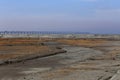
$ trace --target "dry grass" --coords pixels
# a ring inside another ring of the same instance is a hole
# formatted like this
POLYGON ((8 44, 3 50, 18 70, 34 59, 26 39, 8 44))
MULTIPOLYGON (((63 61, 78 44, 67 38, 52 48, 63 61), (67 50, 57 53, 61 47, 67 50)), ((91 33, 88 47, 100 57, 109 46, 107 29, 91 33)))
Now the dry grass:
POLYGON ((107 40, 99 39, 80 39, 76 40, 72 39, 74 40, 62 39, 57 41, 65 44, 74 45, 75 45, 89 47, 93 47, 102 45, 107 42, 107 40))
POLYGON ((47 46, 38 45, 38 44, 43 42, 44 41, 46 40, 33 39, 35 38, 31 39, 24 38, 22 39, 0 39, 0 59, 9 59, 14 58, 21 57, 33 54, 42 54, 46 52, 50 51, 50 48, 47 46))
POLYGON ((41 42, 48 40, 46 39, 44 39, 40 40, 42 39, 32 38, 14 38, 16 39, 7 38, 3 39, 5 38, 0 38, 0 46, 9 45, 25 45, 29 44, 27 45, 37 44, 41 42))
POLYGON ((1 59, 8 59, 12 58, 21 57, 33 54, 40 54, 41 53, 42 54, 49 51, 49 48, 46 46, 38 46, 40 47, 36 46, 14 46, 10 47, 6 46, 8 47, 3 46, 5 47, 0 47, 0 53, 1 51, 0 58, 1 59))

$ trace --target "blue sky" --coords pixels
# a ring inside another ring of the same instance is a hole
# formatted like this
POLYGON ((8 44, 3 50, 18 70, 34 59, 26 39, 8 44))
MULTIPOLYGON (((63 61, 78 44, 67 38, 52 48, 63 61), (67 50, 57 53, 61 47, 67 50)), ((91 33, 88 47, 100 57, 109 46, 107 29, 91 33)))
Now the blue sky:
POLYGON ((0 0, 0 31, 4 30, 8 30, 33 31, 31 30, 38 31, 69 31, 78 32, 78 31, 82 32, 101 33, 120 33, 119 31, 120 27, 120 0, 0 0))

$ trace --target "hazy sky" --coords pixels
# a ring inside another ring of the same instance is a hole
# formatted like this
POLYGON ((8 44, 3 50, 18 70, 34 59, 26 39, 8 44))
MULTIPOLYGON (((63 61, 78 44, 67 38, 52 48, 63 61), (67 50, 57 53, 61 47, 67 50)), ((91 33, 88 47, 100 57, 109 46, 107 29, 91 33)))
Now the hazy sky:
POLYGON ((120 33, 120 0, 0 0, 0 31, 5 30, 18 30, 23 31, 21 30, 27 31, 31 31, 35 30, 36 31, 74 31, 98 33, 120 33))

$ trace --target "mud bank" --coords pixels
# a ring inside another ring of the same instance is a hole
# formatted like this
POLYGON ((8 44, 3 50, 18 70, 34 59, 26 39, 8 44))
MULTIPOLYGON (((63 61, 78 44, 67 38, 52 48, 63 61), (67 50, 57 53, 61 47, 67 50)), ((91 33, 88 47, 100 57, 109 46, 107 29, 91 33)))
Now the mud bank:
MULTIPOLYGON (((31 60, 26 61, 23 65, 23 63, 18 63, 6 66, 2 66, 1 65, 0 70, 2 69, 3 72, 2 74, 0 72, 1 78, 2 79, 6 79, 6 80, 10 79, 15 80, 46 80, 45 78, 42 78, 41 73, 42 75, 47 72, 48 72, 48 73, 55 70, 63 68, 68 66, 73 65, 79 62, 83 62, 90 58, 90 57, 100 55, 103 53, 100 51, 95 50, 88 48, 81 47, 69 46, 62 46, 65 51, 66 51, 68 52, 54 55, 41 58, 39 58, 31 60), (5 69, 10 72, 13 72, 13 74, 6 73, 6 71, 3 71, 5 69), (3 73, 4 74, 6 74, 6 76, 2 76, 3 73), (17 79, 16 77, 15 75, 17 75, 17 79)), ((47 76, 46 73, 44 76, 48 77, 47 76)), ((53 79, 49 79, 47 80, 52 80, 53 79)))
POLYGON ((28 60, 33 60, 34 59, 46 57, 55 55, 61 53, 65 53, 66 51, 61 49, 58 49, 48 52, 40 54, 38 53, 25 56, 11 59, 5 60, 0 60, 0 65, 3 65, 16 63, 23 62, 23 63, 28 60))

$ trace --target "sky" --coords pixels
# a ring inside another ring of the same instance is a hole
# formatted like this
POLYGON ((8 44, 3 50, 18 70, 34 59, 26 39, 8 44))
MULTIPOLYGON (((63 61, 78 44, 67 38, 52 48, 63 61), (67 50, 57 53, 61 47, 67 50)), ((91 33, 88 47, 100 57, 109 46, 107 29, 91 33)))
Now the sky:
POLYGON ((103 33, 120 34, 120 4, 120 0, 0 0, 0 31, 64 31, 71 32, 69 31, 76 32, 82 32, 99 33, 103 33))

